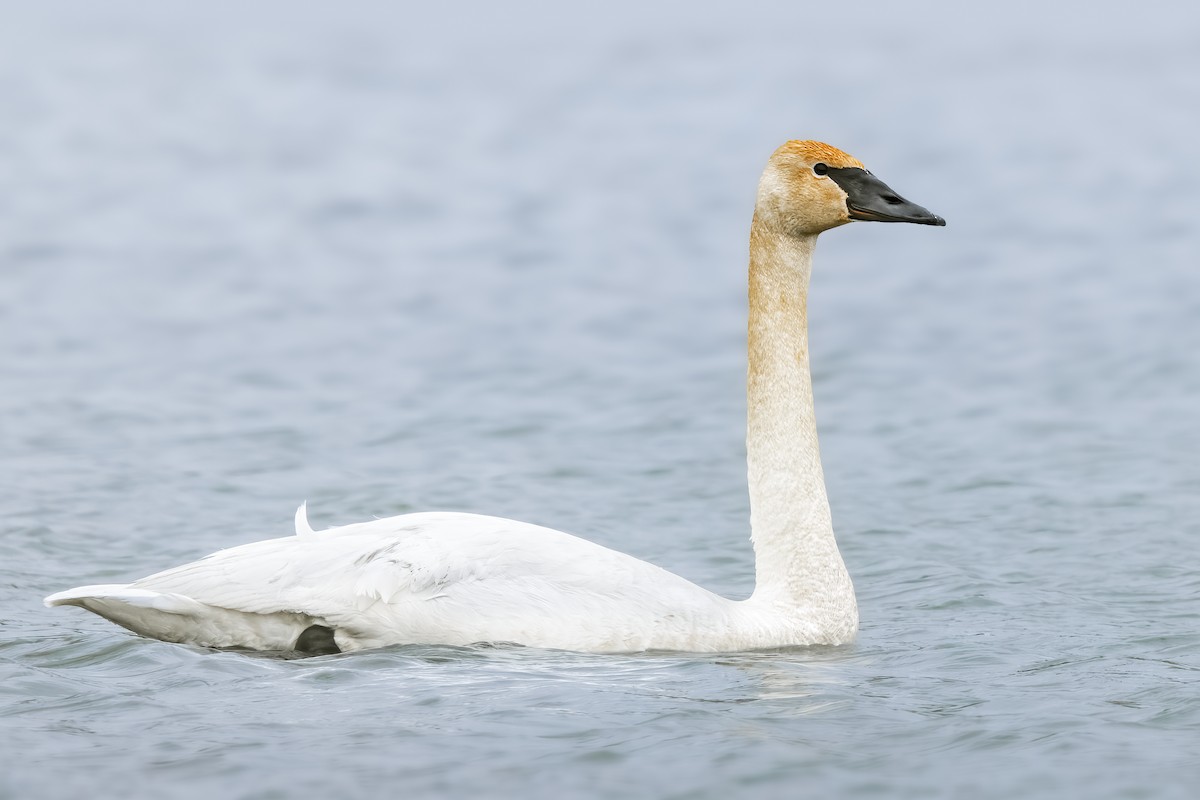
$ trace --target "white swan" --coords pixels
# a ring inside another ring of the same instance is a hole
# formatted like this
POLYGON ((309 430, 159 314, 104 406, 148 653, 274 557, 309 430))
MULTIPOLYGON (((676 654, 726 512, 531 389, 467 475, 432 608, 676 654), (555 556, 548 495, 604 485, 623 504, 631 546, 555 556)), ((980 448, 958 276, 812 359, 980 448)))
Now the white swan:
POLYGON ((328 653, 407 643, 463 645, 489 641, 589 652, 661 650, 712 652, 849 642, 859 623, 854 591, 834 538, 819 454, 809 367, 806 302, 813 250, 819 233, 855 219, 945 225, 943 219, 897 196, 850 155, 818 141, 790 141, 774 152, 760 181, 750 237, 747 452, 756 584, 752 597, 741 602, 723 598, 661 568, 565 533, 506 519, 462 513, 414 513, 315 532, 308 525, 303 505, 296 514, 296 535, 235 547, 125 585, 86 586, 48 596, 47 606, 78 605, 142 635, 201 646, 328 653))

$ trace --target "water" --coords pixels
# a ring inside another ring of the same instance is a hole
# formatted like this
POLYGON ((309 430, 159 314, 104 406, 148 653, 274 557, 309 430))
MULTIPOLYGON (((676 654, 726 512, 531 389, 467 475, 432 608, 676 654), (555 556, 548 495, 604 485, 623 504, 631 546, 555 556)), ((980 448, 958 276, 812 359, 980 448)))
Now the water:
POLYGON ((0 37, 0 308, 4 361, 0 409, 0 795, 7 797, 487 797, 1190 798, 1200 777, 1200 592, 1195 543, 1200 531, 1200 274, 1196 273, 1200 15, 1181 4, 956 6, 915 3, 816 10, 793 3, 726 10, 610 4, 603 14, 506 3, 502 10, 206 6, 206 11, 112 5, 9 8, 0 37), (836 528, 859 592, 863 630, 853 647, 715 656, 594 656, 512 649, 401 648, 292 662, 141 640, 79 610, 41 608, 43 594, 82 583, 127 580, 232 544, 286 533, 301 499, 317 527, 418 509, 451 508, 511 516, 580 533, 738 597, 751 586, 742 436, 745 242, 755 182, 770 149, 793 136, 822 138, 849 149, 901 193, 949 219, 947 229, 858 224, 822 237, 810 306, 818 414, 836 528))

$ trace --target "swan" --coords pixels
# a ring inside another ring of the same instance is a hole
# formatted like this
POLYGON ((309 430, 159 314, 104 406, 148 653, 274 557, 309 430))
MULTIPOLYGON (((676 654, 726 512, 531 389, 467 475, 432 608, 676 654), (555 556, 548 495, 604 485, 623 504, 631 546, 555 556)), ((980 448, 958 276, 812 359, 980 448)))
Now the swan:
POLYGON ((304 504, 297 510, 294 535, 237 546, 127 584, 84 586, 48 596, 46 606, 80 606, 143 636, 207 647, 326 654, 401 644, 467 645, 488 642, 597 653, 648 651, 727 652, 805 645, 839 645, 853 640, 859 623, 853 586, 835 540, 819 454, 809 362, 806 303, 813 253, 819 233, 856 220, 945 226, 944 219, 898 196, 851 155, 822 142, 793 140, 782 145, 771 156, 759 183, 750 235, 747 454, 756 587, 748 600, 728 600, 657 566, 566 533, 518 521, 466 513, 412 513, 317 531, 310 528, 304 504))

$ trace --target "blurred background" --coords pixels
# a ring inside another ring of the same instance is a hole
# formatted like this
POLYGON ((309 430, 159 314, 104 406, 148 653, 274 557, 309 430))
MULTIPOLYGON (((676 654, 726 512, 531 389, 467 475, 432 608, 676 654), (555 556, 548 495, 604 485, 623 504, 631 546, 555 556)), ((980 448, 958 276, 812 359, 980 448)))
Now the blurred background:
POLYGON ((955 4, 908 3, 562 4, 69 3, 0 5, 0 602, 0 729, 7 729, 0 795, 58 797, 99 784, 142 797, 287 797, 320 790, 365 797, 385 786, 410 795, 777 796, 783 791, 850 797, 1186 797, 1197 779, 1200 494, 1198 209, 1200 13, 1184 2, 955 4), (769 153, 787 138, 820 138, 852 153, 899 193, 947 218, 948 228, 855 224, 821 238, 809 307, 819 425, 836 528, 859 594, 864 631, 854 648, 697 659, 400 648, 369 656, 282 663, 147 642, 79 612, 42 610, 40 596, 78 584, 128 580, 225 546, 290 533, 293 508, 306 498, 315 528, 434 507, 510 516, 579 533, 739 598, 752 587, 743 439, 746 240, 757 178, 769 153))

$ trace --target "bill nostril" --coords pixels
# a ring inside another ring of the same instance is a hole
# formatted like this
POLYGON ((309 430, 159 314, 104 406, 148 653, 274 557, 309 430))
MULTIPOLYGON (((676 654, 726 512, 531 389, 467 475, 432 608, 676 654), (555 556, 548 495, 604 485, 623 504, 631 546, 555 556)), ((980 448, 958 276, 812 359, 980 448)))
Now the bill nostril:
POLYGON ((890 205, 896 205, 900 204, 904 202, 900 197, 893 195, 883 195, 882 199, 890 205))

